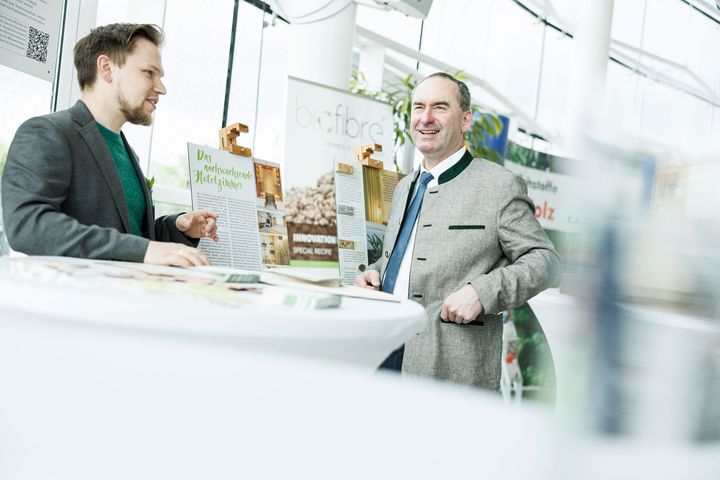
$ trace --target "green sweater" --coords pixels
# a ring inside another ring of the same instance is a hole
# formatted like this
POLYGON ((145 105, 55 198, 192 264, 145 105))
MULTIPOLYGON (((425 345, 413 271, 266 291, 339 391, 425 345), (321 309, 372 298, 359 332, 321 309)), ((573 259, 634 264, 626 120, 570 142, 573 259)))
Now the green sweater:
POLYGON ((110 130, 98 123, 101 132, 110 151, 116 167, 123 189, 129 214, 131 233, 138 236, 143 236, 142 229, 143 220, 146 210, 146 205, 142 187, 136 171, 129 154, 122 139, 121 135, 110 130))

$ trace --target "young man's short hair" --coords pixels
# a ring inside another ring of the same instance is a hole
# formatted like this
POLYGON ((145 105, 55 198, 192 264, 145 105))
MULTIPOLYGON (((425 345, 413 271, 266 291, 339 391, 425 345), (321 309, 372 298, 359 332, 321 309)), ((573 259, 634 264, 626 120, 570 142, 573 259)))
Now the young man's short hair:
POLYGON ((131 53, 138 38, 145 38, 160 48, 163 43, 163 33, 158 26, 150 24, 139 24, 117 23, 98 27, 92 30, 89 34, 78 41, 73 50, 75 67, 77 71, 78 80, 81 90, 92 87, 96 78, 96 61, 99 56, 104 54, 111 58, 114 63, 121 67, 125 62, 127 55, 131 53))

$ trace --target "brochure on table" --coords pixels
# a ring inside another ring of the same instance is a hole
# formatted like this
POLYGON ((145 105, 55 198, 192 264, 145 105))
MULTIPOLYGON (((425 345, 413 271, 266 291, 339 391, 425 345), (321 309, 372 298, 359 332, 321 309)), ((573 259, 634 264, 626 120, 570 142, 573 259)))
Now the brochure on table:
POLYGON ((215 265, 254 270, 259 270, 261 266, 260 242, 256 204, 257 200, 253 160, 249 158, 205 146, 188 143, 191 197, 193 210, 209 208, 218 213, 217 233, 220 240, 216 243, 206 238, 201 239, 199 247, 215 265))

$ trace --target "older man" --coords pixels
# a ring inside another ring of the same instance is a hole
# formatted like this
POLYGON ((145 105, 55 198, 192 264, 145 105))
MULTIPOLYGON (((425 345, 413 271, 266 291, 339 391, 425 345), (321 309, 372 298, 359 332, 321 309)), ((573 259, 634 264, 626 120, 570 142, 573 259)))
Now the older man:
POLYGON ((381 259, 356 278, 356 285, 387 291, 425 305, 429 319, 428 328, 391 355, 380 367, 493 390, 499 390, 502 341, 501 311, 517 306, 558 281, 560 258, 534 215, 535 210, 521 178, 502 167, 483 159, 474 159, 464 146, 464 134, 471 126, 470 94, 466 85, 452 76, 437 72, 419 83, 413 93, 410 131, 415 145, 424 156, 420 168, 399 183, 395 192, 381 259))
POLYGON ((126 122, 150 126, 159 99, 166 91, 161 79, 164 73, 159 48, 163 40, 162 32, 156 26, 141 24, 114 24, 96 28, 74 47, 74 61, 83 98, 70 109, 31 119, 20 126, 10 146, 2 179, 2 201, 4 222, 9 243, 14 250, 33 255, 55 255, 185 266, 210 264, 204 254, 196 248, 199 237, 210 237, 217 241, 215 211, 205 210, 155 218, 150 191, 134 153, 120 130, 126 122))

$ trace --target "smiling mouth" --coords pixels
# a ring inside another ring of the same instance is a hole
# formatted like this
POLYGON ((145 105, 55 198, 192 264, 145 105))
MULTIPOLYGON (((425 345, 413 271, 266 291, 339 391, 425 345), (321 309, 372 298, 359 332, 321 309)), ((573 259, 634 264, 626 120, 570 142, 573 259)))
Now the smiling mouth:
POLYGON ((152 109, 156 109, 156 106, 158 102, 158 99, 146 99, 146 101, 154 108, 152 109))
POLYGON ((418 129, 417 131, 423 135, 430 135, 439 133, 439 130, 423 129, 418 129))

